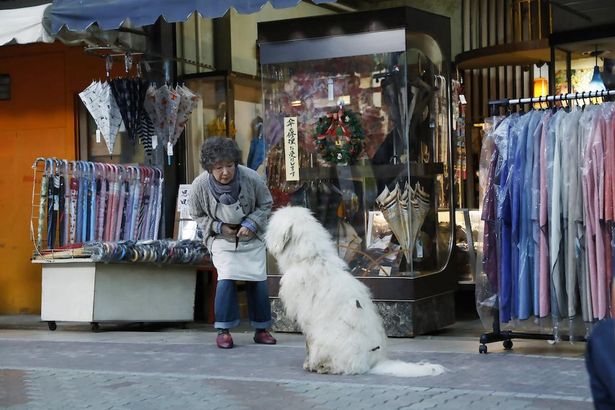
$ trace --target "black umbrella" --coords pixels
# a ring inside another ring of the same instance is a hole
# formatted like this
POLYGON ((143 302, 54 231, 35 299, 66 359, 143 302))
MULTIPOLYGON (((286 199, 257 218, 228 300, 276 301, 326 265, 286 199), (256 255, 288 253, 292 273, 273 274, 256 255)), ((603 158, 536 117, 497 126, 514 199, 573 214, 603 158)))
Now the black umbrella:
POLYGON ((140 111, 142 110, 145 91, 141 92, 142 82, 140 79, 116 78, 110 82, 113 95, 118 105, 127 132, 130 139, 134 141, 137 136, 137 129, 139 122, 140 111))

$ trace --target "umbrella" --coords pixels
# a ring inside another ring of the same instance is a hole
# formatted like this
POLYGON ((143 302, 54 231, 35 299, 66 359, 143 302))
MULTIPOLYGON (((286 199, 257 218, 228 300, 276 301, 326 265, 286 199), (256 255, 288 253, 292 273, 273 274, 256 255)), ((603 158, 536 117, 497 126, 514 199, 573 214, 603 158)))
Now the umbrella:
POLYGON ((409 260, 407 251, 408 249, 407 236, 403 220, 401 213, 401 208, 398 204, 399 200, 399 193, 400 189, 397 183, 395 187, 391 192, 386 187, 383 191, 376 199, 376 204, 382 212, 384 217, 396 238, 397 238, 400 245, 406 254, 407 259, 409 260))
POLYGON ((140 143, 143 145, 145 154, 147 158, 151 158, 152 154, 154 148, 152 138, 155 134, 155 130, 152 122, 149 115, 145 109, 141 110, 137 128, 137 133, 140 143))
POLYGON ((411 196, 412 212, 412 232, 410 232, 413 245, 415 243, 429 210, 429 202, 430 198, 429 194, 425 192, 419 183, 417 182, 411 196))
POLYGON ((193 93, 191 90, 184 86, 180 86, 175 89, 181 98, 178 107, 174 135, 170 143, 175 144, 183 131, 193 110, 196 108, 200 99, 199 95, 193 93))
POLYGON ((122 120, 119 108, 112 93, 110 85, 105 82, 103 83, 94 81, 82 92, 79 95, 84 104, 92 116, 106 143, 109 153, 112 154, 117 134, 122 120))
POLYGON ((175 134, 175 125, 177 121, 177 112, 180 101, 179 94, 165 84, 157 89, 151 85, 147 88, 144 108, 152 122, 154 127, 154 131, 160 142, 166 146, 168 142, 172 142, 175 134))
POLYGON ((145 96, 145 87, 140 79, 117 78, 110 82, 112 92, 120 111, 121 116, 130 139, 134 141, 137 136, 137 131, 140 113, 142 109, 143 103, 145 96))
POLYGON ((416 240, 429 211, 429 194, 425 192, 417 181, 414 190, 407 182, 402 190, 397 183, 395 187, 391 192, 386 187, 376 200, 376 204, 382 212, 384 217, 392 231, 398 240, 406 257, 406 260, 409 261, 413 252, 416 240))

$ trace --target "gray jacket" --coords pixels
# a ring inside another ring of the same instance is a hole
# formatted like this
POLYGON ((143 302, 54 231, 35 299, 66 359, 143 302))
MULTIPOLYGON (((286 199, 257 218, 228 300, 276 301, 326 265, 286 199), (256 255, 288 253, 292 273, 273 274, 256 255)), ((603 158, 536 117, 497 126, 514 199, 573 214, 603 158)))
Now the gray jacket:
MULTIPOLYGON (((238 165, 241 189, 239 201, 246 216, 257 228, 256 236, 262 239, 272 207, 272 197, 263 178, 255 171, 242 165, 238 165)), ((210 249, 213 240, 216 235, 214 228, 214 222, 227 222, 220 221, 215 217, 217 208, 219 204, 211 192, 208 184, 209 173, 205 171, 192 182, 189 200, 189 213, 202 229, 206 246, 210 249)))

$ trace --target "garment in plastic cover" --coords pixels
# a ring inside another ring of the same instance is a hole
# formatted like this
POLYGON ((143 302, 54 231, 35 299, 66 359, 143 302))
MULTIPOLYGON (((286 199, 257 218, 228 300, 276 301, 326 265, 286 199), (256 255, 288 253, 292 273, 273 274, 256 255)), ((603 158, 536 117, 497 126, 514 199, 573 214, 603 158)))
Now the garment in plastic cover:
POLYGON ((477 263, 476 280, 475 287, 477 312, 485 328, 490 328, 493 321, 494 308, 496 310, 498 284, 497 279, 497 244, 496 225, 497 217, 496 213, 497 201, 494 181, 496 177, 495 173, 498 162, 498 153, 495 143, 495 137, 494 133, 495 127, 504 119, 501 117, 494 117, 486 119, 483 129, 483 137, 479 168, 479 199, 481 218, 484 222, 483 229, 479 234, 479 240, 483 245, 483 259, 477 263))

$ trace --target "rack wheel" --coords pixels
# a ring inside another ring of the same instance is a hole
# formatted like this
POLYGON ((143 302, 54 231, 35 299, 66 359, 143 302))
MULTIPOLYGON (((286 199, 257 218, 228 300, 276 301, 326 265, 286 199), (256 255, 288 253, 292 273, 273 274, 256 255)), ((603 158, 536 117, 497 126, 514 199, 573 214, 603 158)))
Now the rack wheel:
POLYGON ((513 346, 513 344, 512 340, 508 339, 503 341, 503 346, 505 350, 511 350, 513 346))
POLYGON ((479 347, 479 353, 482 354, 487 354, 487 346, 485 344, 481 344, 479 347))
POLYGON ((98 322, 91 322, 91 330, 94 332, 98 332, 100 329, 98 322))
POLYGON ((48 321, 47 323, 50 331, 55 331, 57 328, 56 322, 54 321, 48 321))

